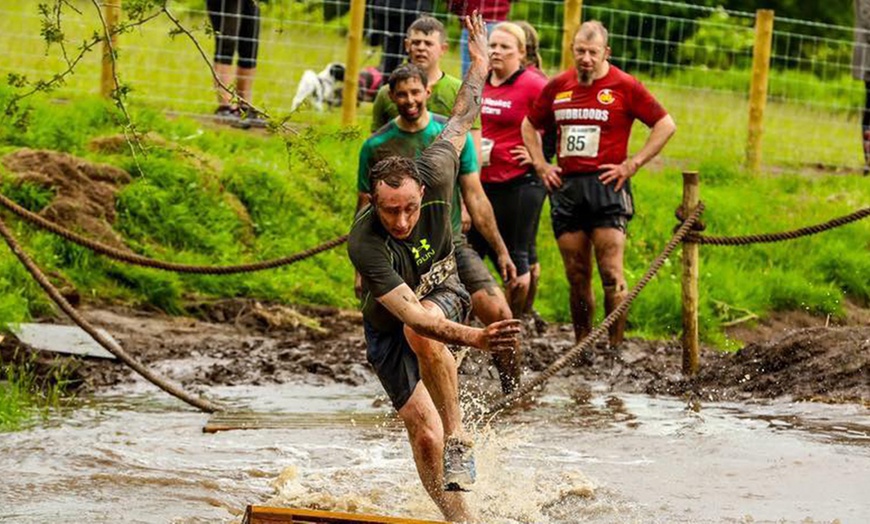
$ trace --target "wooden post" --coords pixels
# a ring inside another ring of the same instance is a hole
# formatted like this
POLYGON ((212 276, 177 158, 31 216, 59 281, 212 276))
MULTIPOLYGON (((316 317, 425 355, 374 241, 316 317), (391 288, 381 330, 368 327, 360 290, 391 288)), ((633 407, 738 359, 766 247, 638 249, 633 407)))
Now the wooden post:
POLYGON ((763 120, 767 97, 774 15, 774 10, 759 9, 756 14, 755 37, 750 94, 749 122, 746 155, 747 167, 754 172, 759 171, 761 165, 763 120))
POLYGON ((109 42, 104 40, 102 46, 102 61, 100 90, 102 97, 110 98, 115 88, 113 69, 113 64, 112 49, 116 49, 117 39, 114 33, 120 17, 121 7, 121 0, 109 0, 103 3, 103 15, 106 26, 106 30, 110 36, 111 46, 109 42))
POLYGON ((366 0, 351 0, 350 18, 348 34, 345 76, 342 93, 342 124, 346 126, 353 125, 356 120, 356 111, 359 85, 358 81, 360 69, 360 53, 362 45, 364 20, 366 0))
POLYGON ((573 53, 573 36, 581 22, 582 10, 582 0, 566 0, 564 4, 563 30, 561 64, 561 70, 567 70, 574 66, 573 53))
MULTIPOLYGON (((698 321, 699 301, 698 281, 699 277, 699 245, 695 243, 682 243, 682 251, 682 343, 682 371, 684 375, 695 375, 699 368, 699 325, 698 321)), ((699 190, 699 177, 698 172, 683 172, 683 196, 682 205, 684 216, 688 217, 697 207, 700 201, 699 190)))

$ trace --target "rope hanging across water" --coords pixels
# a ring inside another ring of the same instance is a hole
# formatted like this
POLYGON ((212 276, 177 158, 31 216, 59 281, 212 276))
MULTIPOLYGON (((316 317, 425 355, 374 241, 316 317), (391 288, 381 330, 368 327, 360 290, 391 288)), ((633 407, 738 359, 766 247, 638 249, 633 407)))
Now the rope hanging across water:
POLYGON ((230 274, 260 271, 290 265, 341 245, 347 240, 348 236, 343 235, 314 247, 286 257, 258 262, 228 266, 205 266, 191 265, 160 261, 118 249, 84 237, 58 225, 22 207, 4 195, 0 194, 0 204, 13 213, 34 225, 88 249, 116 260, 134 265, 180 273, 223 275, 230 274))
POLYGON ((681 225, 663 250, 653 262, 645 274, 634 287, 623 302, 605 318, 603 322, 555 362, 533 379, 526 383, 509 395, 496 400, 483 414, 488 415, 511 405, 526 396, 576 359, 598 339, 605 334, 612 324, 627 311, 633 301, 664 264, 667 259, 676 247, 690 231, 692 227, 699 218, 704 209, 702 201, 681 225))
POLYGON ((144 378, 168 393, 188 404, 205 412, 211 413, 224 410, 221 406, 206 399, 192 395, 177 385, 152 371, 143 364, 131 356, 116 342, 101 333, 75 310, 61 294, 48 280, 42 271, 22 249, 20 245, 9 230, 4 221, 0 217, 0 232, 10 249, 37 282, 55 303, 78 325, 103 347, 144 378))

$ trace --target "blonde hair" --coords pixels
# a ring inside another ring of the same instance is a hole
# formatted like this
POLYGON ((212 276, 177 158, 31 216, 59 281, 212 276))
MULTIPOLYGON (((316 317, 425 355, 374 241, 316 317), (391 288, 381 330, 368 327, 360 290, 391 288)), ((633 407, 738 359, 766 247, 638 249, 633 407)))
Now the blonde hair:
POLYGON ((517 47, 521 54, 526 54, 526 38, 525 33, 521 27, 514 23, 510 22, 501 22, 494 26, 493 31, 503 31, 509 34, 515 38, 517 42, 517 47))
POLYGON ((539 50, 539 37, 537 31, 531 24, 526 21, 517 21, 513 23, 521 28, 524 33, 526 41, 525 48, 526 56, 523 62, 524 66, 532 65, 539 69, 542 69, 542 59, 539 50))

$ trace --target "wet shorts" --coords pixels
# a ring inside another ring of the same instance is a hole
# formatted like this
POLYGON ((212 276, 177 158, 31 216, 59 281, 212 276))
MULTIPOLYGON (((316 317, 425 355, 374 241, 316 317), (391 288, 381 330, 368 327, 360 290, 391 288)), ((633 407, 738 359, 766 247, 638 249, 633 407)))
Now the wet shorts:
POLYGON ((470 295, 472 295, 480 290, 496 288, 498 285, 482 259, 474 249, 463 239, 462 244, 455 245, 454 250, 457 266, 457 270, 460 280, 470 295))
POLYGON ((597 228, 615 228, 625 232, 628 222, 634 214, 633 201, 629 180, 619 192, 613 191, 613 184, 605 185, 598 179, 599 172, 586 174, 563 175, 561 187, 553 191, 550 195, 552 225, 556 239, 565 233, 583 231, 588 234, 597 228))
MULTIPOLYGON (((374 368, 383 387, 397 412, 403 407, 410 397, 420 379, 418 360, 404 335, 404 325, 392 331, 378 331, 365 320, 364 327, 367 346, 367 359, 374 368)), ((443 311, 447 319, 461 323, 466 320, 470 307, 470 298, 455 275, 452 276, 420 300, 432 302, 443 311)))

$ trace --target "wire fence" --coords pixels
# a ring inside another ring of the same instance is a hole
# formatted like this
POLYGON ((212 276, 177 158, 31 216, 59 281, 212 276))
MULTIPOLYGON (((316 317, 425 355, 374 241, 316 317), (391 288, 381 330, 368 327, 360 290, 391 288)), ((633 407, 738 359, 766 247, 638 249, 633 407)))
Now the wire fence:
MULTIPOLYGON (((602 0, 583 1, 582 18, 601 20, 609 29, 613 64, 642 79, 677 120, 680 131, 664 152, 665 158, 743 160, 747 143, 755 13, 710 8, 663 0, 638 0, 619 2, 619 9, 602 0)), ((864 105, 864 85, 850 77, 853 28, 783 18, 774 20, 768 96, 763 125, 763 163, 770 166, 856 169, 863 164, 859 118, 864 105)), ((279 116, 288 113, 304 70, 320 71, 330 62, 345 62, 350 0, 274 0, 260 4, 259 52, 252 102, 279 116)), ((192 42, 165 17, 159 16, 118 37, 118 78, 129 90, 129 100, 181 114, 209 115, 217 106, 211 70, 192 42)), ((28 81, 48 81, 67 68, 83 42, 102 32, 99 13, 102 2, 58 2, 41 9, 38 1, 32 0, 0 6, 0 26, 6 45, 0 75, 23 75, 28 81), (52 20, 63 37, 52 33, 52 20)), ((430 10, 447 24, 450 50, 443 63, 447 73, 460 74, 458 17, 448 12, 446 0, 370 0, 366 11, 365 44, 361 58, 363 67, 376 67, 384 63, 383 49, 391 31, 430 10)), ((530 21, 540 34, 544 70, 552 74, 558 70, 561 57, 564 3, 556 0, 523 0, 510 3, 509 19, 530 21)), ((204 1, 178 0, 167 4, 212 59, 214 36, 204 1)), ((53 97, 100 93, 100 46, 84 56, 53 97)), ((636 149, 646 135, 636 131, 632 148, 636 149)), ((368 111, 364 104, 358 114, 365 116, 368 111)), ((486 8, 498 0, 484 0, 486 8)))

